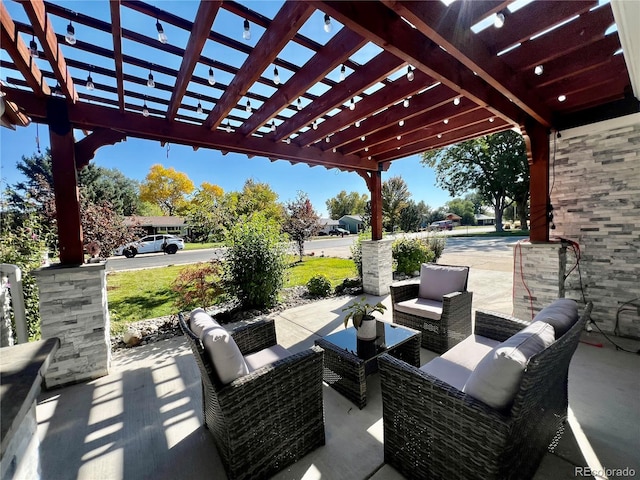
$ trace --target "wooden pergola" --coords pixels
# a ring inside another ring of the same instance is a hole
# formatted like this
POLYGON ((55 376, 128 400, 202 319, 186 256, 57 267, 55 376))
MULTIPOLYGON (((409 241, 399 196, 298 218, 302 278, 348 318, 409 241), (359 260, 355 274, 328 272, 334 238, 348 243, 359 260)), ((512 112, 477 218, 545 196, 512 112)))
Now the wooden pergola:
POLYGON ((21 10, 3 1, 0 7, 2 48, 8 55, 0 62, 7 81, 1 85, 6 121, 16 125, 38 122, 49 125, 62 264, 82 264, 83 254, 76 172, 90 161, 99 147, 134 137, 238 153, 355 172, 364 178, 371 193, 373 240, 382 239, 381 177, 391 162, 421 152, 511 128, 519 128, 527 142, 531 180, 531 241, 548 241, 549 216, 549 136, 552 132, 638 111, 638 64, 632 65, 634 45, 622 28, 633 29, 633 2, 600 3, 594 0, 549 0, 367 1, 279 1, 271 18, 234 1, 183 2, 190 7, 170 12, 144 2, 125 0, 74 2, 75 12, 64 7, 65 2, 20 1, 21 10), (221 34, 218 25, 237 24, 235 38, 221 34), (153 58, 167 58, 167 62, 149 62, 137 50, 153 51, 153 58), (292 51, 304 51, 305 64, 292 60, 292 51), (70 27, 79 34, 70 44, 65 38, 70 27), (84 131, 84 139, 74 139, 74 129, 84 131), (107 42, 87 42, 87 38, 107 38, 107 42), (251 41, 241 38, 249 28, 251 41))

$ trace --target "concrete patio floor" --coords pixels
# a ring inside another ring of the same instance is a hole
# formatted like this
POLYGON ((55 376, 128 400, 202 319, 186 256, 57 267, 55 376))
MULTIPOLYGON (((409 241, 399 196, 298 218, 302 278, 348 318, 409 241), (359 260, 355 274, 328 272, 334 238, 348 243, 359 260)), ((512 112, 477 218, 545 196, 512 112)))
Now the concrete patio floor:
MULTIPOLYGON (((37 407, 38 431, 41 443, 41 467, 43 480, 84 479, 226 479, 220 459, 208 431, 203 427, 199 371, 183 336, 164 341, 114 353, 111 375, 93 381, 42 393, 37 407)), ((631 468, 640 476, 640 355, 618 351, 598 334, 585 332, 583 340, 573 358, 570 371, 570 426, 556 452, 545 456, 535 480, 577 478, 575 467, 599 469, 631 468)), ((367 379, 368 404, 362 411, 325 384, 324 391, 326 445, 307 455, 297 463, 274 477, 278 479, 392 480, 405 478, 384 463, 382 412, 379 377, 375 375, 367 379)), ((319 337, 343 328, 341 309, 352 300, 349 296, 324 300, 275 314, 278 342, 294 352, 307 348, 319 337)), ((440 263, 472 264, 468 289, 474 292, 473 307, 511 313, 512 272, 508 257, 498 254, 494 262, 486 258, 443 258, 440 263)), ((640 348, 640 342, 616 338, 617 343, 635 352, 640 348)), ((421 355, 423 364, 436 355, 423 349, 421 355)), ((378 298, 389 306, 391 300, 387 296, 378 298)), ((388 310, 383 317, 390 321, 392 315, 388 310)))

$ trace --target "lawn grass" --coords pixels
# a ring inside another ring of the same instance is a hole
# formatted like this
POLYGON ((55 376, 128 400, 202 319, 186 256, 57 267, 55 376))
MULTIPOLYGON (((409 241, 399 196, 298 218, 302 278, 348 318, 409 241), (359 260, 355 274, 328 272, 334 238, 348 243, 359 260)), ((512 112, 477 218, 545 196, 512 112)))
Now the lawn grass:
POLYGON ((223 246, 223 242, 207 242, 203 243, 185 243, 185 250, 194 250, 214 248, 218 248, 223 246))
MULTIPOLYGON (((124 333, 129 323, 145 319, 169 315, 176 312, 174 304, 179 295, 171 290, 171 284, 186 265, 180 265, 140 270, 109 273, 107 280, 108 302, 111 321, 111 334, 116 335, 124 333)), ((303 263, 297 263, 297 257, 291 257, 290 267, 287 271, 288 277, 284 287, 305 285, 312 276, 320 273, 328 277, 333 287, 342 282, 345 278, 357 276, 353 260, 325 257, 305 257, 303 263)))
POLYGON ((527 237, 531 234, 529 230, 510 229, 512 230, 506 230, 502 232, 490 231, 492 232, 476 232, 470 231, 468 234, 464 233, 457 233, 461 230, 454 230, 454 237, 479 237, 483 238, 498 237, 527 237))

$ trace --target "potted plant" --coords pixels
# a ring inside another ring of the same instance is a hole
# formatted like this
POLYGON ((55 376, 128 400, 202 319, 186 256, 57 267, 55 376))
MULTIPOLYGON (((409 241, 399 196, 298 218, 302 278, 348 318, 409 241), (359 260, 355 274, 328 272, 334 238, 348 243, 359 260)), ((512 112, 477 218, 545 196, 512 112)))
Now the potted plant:
POLYGON ((348 325, 350 319, 357 331, 357 337, 364 340, 374 340, 376 337, 376 319, 372 314, 375 312, 384 313, 387 307, 380 302, 374 305, 369 304, 366 300, 366 296, 356 301, 341 310, 348 311, 344 318, 345 329, 348 325))

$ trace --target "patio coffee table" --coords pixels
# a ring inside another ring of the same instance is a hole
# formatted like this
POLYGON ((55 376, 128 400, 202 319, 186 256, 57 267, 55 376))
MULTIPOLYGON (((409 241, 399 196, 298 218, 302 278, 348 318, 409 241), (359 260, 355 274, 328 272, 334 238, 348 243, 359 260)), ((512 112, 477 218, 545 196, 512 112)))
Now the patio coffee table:
POLYGON ((366 405, 366 377, 378 371, 377 358, 384 353, 388 353, 416 367, 420 366, 420 353, 421 333, 415 330, 377 320, 377 338, 373 340, 361 340, 356 337, 356 328, 352 327, 334 333, 315 341, 315 344, 324 349, 324 357, 323 380, 333 388, 353 402, 361 409, 366 405))

